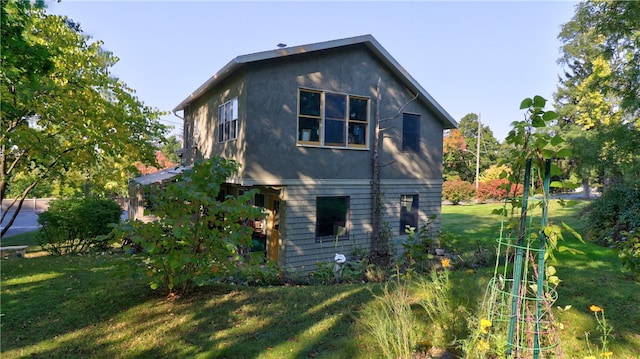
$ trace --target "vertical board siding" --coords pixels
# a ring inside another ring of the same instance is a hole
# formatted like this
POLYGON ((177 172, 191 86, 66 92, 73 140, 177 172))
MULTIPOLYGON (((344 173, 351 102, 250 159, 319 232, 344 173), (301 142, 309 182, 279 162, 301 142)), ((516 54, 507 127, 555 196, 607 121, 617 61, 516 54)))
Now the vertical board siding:
MULTIPOLYGON (((288 185, 286 189, 287 196, 286 205, 286 224, 282 238, 286 257, 286 268, 300 272, 310 272, 317 269, 319 263, 328 265, 332 264, 336 253, 344 254, 349 261, 355 252, 367 252, 369 248, 372 228, 371 223, 371 188, 369 184, 340 185, 288 185), (316 214, 316 200, 318 196, 350 196, 349 239, 337 241, 331 240, 317 242, 315 234, 316 214)), ((441 194, 441 182, 427 183, 423 180, 401 185, 383 184, 381 188, 383 199, 383 222, 387 222, 391 226, 394 248, 400 255, 403 249, 400 243, 406 239, 407 235, 399 235, 400 207, 400 195, 405 194, 419 194, 419 226, 425 225, 428 216, 436 215, 435 228, 439 229, 440 224, 441 194)))

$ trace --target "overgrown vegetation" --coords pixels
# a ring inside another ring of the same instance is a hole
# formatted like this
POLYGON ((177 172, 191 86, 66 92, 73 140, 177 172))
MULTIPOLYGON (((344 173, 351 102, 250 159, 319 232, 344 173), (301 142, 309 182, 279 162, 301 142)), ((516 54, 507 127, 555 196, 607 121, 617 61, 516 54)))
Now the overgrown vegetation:
POLYGON ((638 230, 640 226, 640 188, 638 182, 624 182, 611 185, 600 198, 594 201, 584 210, 583 217, 587 226, 587 239, 599 245, 618 248, 624 271, 640 280, 640 234, 638 230))
POLYGON ((54 255, 83 253, 89 249, 98 250, 104 250, 108 249, 108 244, 97 237, 111 233, 112 226, 120 221, 122 210, 118 203, 109 199, 88 197, 63 199, 51 201, 49 208, 38 216, 38 222, 41 226, 37 239, 42 248, 54 255))
POLYGON ((229 273, 245 260, 242 249, 250 247, 252 228, 244 225, 246 220, 260 218, 264 215, 261 209, 250 204, 256 191, 248 191, 236 197, 228 196, 222 200, 218 198, 222 183, 238 170, 239 165, 234 161, 218 157, 214 158, 196 163, 190 170, 185 172, 161 191, 152 191, 150 213, 157 219, 151 222, 132 221, 119 228, 116 238, 119 242, 123 236, 128 236, 133 246, 141 249, 141 253, 137 255, 127 268, 131 272, 143 272, 149 279, 151 288, 166 290, 169 294, 186 292, 197 286, 205 284, 213 278, 229 273))
MULTIPOLYGON (((366 318, 366 309, 384 295, 382 284, 297 285, 291 282, 274 287, 213 283, 194 289, 191 296, 170 300, 149 289, 147 277, 118 277, 120 263, 133 260, 125 255, 37 256, 31 247, 25 259, 12 257, 2 261, 2 328, 1 345, 3 358, 40 357, 140 358, 151 357, 250 357, 383 358, 377 340, 365 333, 360 325, 366 318)), ((558 253, 555 266, 562 277, 555 318, 565 326, 559 333, 564 357, 581 358, 590 355, 585 342, 585 332, 589 333, 592 350, 600 347, 600 331, 589 306, 595 304, 605 309, 607 321, 613 328, 607 350, 622 358, 640 356, 640 335, 637 324, 639 320, 640 284, 626 278, 619 270, 620 260, 614 250, 573 241, 572 245, 586 254, 582 255, 558 253), (570 305, 571 310, 557 311, 570 305)), ((490 213, 501 204, 443 206, 442 229, 456 238, 453 244, 458 255, 472 254, 479 247, 492 252, 500 226, 499 218, 490 213)), ((459 270, 449 269, 449 284, 457 318, 454 332, 458 345, 480 326, 474 314, 494 269, 481 266, 471 269, 466 266, 459 270)), ((416 334, 411 344, 412 355, 418 357, 433 345, 432 330, 443 323, 433 323, 419 303, 425 296, 419 285, 407 286, 408 301, 414 319, 416 334)), ((580 232, 586 227, 575 216, 589 201, 572 208, 561 207, 553 200, 549 214, 557 221, 565 221, 580 232)), ((463 347, 449 347, 449 351, 461 356, 463 347)), ((450 264, 458 269, 461 260, 455 255, 450 264)), ((424 285, 432 283, 427 274, 424 285)))

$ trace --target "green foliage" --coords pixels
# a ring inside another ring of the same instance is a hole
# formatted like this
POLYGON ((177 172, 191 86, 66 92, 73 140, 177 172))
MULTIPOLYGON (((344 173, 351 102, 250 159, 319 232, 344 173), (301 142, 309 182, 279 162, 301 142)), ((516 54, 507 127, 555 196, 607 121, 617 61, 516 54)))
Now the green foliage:
POLYGON ((279 285, 284 282, 282 272, 275 263, 270 261, 264 265, 247 265, 239 267, 239 272, 233 277, 240 277, 240 284, 251 286, 260 286, 279 285))
POLYGON ((460 180, 443 181, 442 190, 443 199, 452 202, 452 204, 456 205, 463 201, 467 201, 471 199, 475 194, 475 189, 474 185, 468 182, 460 180))
POLYGON ((38 222, 41 226, 37 236, 39 244, 50 253, 58 255, 65 254, 79 253, 91 248, 103 251, 106 247, 106 243, 97 238, 111 232, 112 226, 120 221, 122 210, 116 201, 108 199, 86 197, 57 200, 51 202, 48 210, 39 215, 38 222))
POLYGON ((562 54, 559 60, 566 70, 555 95, 558 111, 561 117, 560 128, 573 148, 572 165, 576 175, 585 181, 597 181, 604 185, 612 179, 616 181, 635 179, 640 168, 640 124, 638 120, 640 105, 640 54, 637 50, 640 45, 640 38, 637 30, 640 26, 640 1, 586 1, 578 4, 572 19, 563 25, 559 37, 562 43, 562 54))
POLYGON ((405 231, 408 235, 407 240, 402 243, 405 251, 404 261, 408 271, 416 271, 420 273, 427 273, 431 266, 430 262, 434 257, 432 252, 435 247, 432 220, 430 219, 420 230, 416 236, 414 227, 407 226, 405 231))
POLYGON ((587 239, 603 246, 612 246, 618 248, 623 271, 636 278, 640 279, 640 235, 637 230, 640 226, 640 188, 637 184, 624 182, 610 186, 599 198, 591 203, 583 212, 582 217, 587 227, 587 239))
POLYGON ((150 279, 151 289, 164 288, 170 293, 185 293, 195 285, 203 285, 214 277, 228 274, 244 261, 241 250, 251 245, 252 228, 243 225, 244 220, 264 217, 260 208, 251 206, 250 202, 255 195, 255 191, 248 191, 237 197, 228 196, 222 201, 217 200, 221 185, 228 178, 238 170, 239 165, 234 161, 216 157, 209 160, 196 163, 191 170, 185 172, 163 190, 152 191, 152 214, 157 220, 147 223, 135 221, 120 229, 120 234, 131 235, 131 241, 142 247, 143 253, 138 257, 144 266, 133 265, 133 271, 144 270, 150 279))
POLYGON ((632 276, 635 280, 640 281, 640 234, 635 230, 630 232, 621 232, 622 236, 621 240, 617 245, 622 266, 622 271, 632 276))
MULTIPOLYGON (((562 173, 556 162, 561 159, 569 158, 572 154, 570 147, 561 135, 549 129, 558 117, 557 112, 544 110, 547 100, 540 96, 535 96, 531 98, 525 98, 520 105, 520 109, 526 110, 525 120, 512 122, 513 128, 505 141, 512 145, 510 160, 512 170, 504 174, 513 188, 524 181, 525 164, 527 160, 531 160, 532 180, 532 191, 543 195, 543 199, 535 203, 530 203, 528 212, 539 206, 545 211, 550 193, 544 193, 543 179, 548 162, 551 179, 562 173)), ((545 255, 553 258, 555 251, 563 251, 578 252, 568 247, 559 245, 559 240, 563 240, 562 227, 547 223, 544 228, 537 228, 534 223, 530 241, 538 240, 540 234, 545 236, 547 249, 545 255)), ((521 213, 519 219, 512 215, 518 211, 522 204, 521 200, 515 196, 510 201, 506 201, 504 209, 493 212, 506 217, 512 214, 510 221, 505 228, 514 233, 523 233, 520 227, 530 225, 525 219, 526 213, 521 213), (511 207, 508 211, 507 205, 511 207)), ((554 181, 550 186, 556 188, 573 188, 576 186, 570 182, 554 181)), ((563 223, 564 228, 580 240, 583 240, 581 236, 569 226, 563 223)), ((506 162, 499 165, 507 165, 506 162)), ((508 192, 512 193, 512 187, 508 192)), ((566 205, 571 203, 562 203, 566 205)))
POLYGON ((612 185, 604 192, 600 198, 592 202, 584 211, 583 218, 587 226, 587 239, 601 245, 615 245, 622 240, 622 232, 627 231, 632 231, 637 228, 640 228, 640 188, 637 184, 622 183, 612 185))
POLYGON ((417 337, 416 326, 416 320, 411 309, 409 288, 406 284, 399 282, 387 282, 382 285, 382 295, 374 295, 375 300, 365 306, 361 311, 358 321, 360 327, 373 341, 384 358, 392 359, 399 358, 411 358, 417 337))
MULTIPOLYGON (((62 180, 69 174, 75 175, 80 171, 83 179, 79 184, 83 190, 93 187, 97 193, 121 193, 132 170, 130 165, 136 161, 154 163, 155 145, 167 129, 159 122, 160 112, 143 104, 125 83, 111 74, 110 69, 117 63, 118 58, 102 48, 103 43, 84 35, 78 24, 64 16, 48 15, 42 7, 30 5, 29 1, 2 1, 2 47, 1 112, 0 153, 0 199, 6 198, 8 184, 13 185, 12 192, 22 200, 41 183, 53 184, 57 180, 62 180), (12 179, 20 174, 24 176, 19 180, 12 179)), ((1 229, 4 235, 9 225, 1 229)))
POLYGON ((463 338, 466 334, 467 310, 459 298, 454 295, 453 289, 453 285, 449 278, 449 269, 440 270, 433 269, 427 277, 419 277, 415 284, 416 290, 417 303, 421 306, 427 315, 430 321, 426 337, 429 338, 430 346, 438 348, 445 348, 455 346, 457 338, 463 338))
POLYGON ((182 143, 175 135, 171 135, 173 136, 168 137, 164 143, 160 146, 160 150, 165 157, 173 163, 180 163, 180 158, 176 152, 182 148, 182 143))

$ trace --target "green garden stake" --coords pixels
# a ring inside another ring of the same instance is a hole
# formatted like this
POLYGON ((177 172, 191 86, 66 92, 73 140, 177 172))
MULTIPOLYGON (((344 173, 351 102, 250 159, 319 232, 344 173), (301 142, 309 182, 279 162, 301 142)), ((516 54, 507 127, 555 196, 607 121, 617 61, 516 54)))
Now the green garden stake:
POLYGON ((540 350, 540 333, 543 329, 540 324, 543 319, 542 311, 544 291, 546 245, 546 236, 544 230, 547 224, 548 216, 548 211, 550 184, 550 160, 545 160, 545 169, 543 183, 543 200, 541 226, 541 230, 539 236, 539 242, 538 263, 537 272, 538 276, 537 281, 536 314, 534 345, 534 359, 539 358, 540 350))
POLYGON ((548 212, 551 162, 547 160, 541 164, 542 169, 534 168, 532 160, 526 160, 523 193, 517 230, 514 238, 510 238, 512 228, 503 221, 498 241, 498 257, 495 265, 494 274, 487 287, 482 307, 485 317, 490 323, 490 330, 483 328, 482 341, 491 343, 492 347, 503 348, 506 358, 526 358, 561 357, 559 339, 555 331, 552 306, 557 298, 556 290, 549 285, 549 278, 545 278, 545 262, 547 239, 544 230, 548 223, 548 212), (542 181, 543 190, 541 228, 537 234, 532 232, 533 208, 537 207, 529 200, 532 181, 532 173, 536 170, 544 171, 542 181))
MULTIPOLYGON (((520 224, 517 239, 516 255, 515 259, 513 275, 513 285, 511 297, 512 299, 519 298, 521 280, 523 269, 523 264, 526 265, 524 257, 524 246, 526 231, 526 223, 528 204, 530 182, 531 164, 531 159, 526 159, 526 161, 521 214, 520 219, 520 224)), ((517 324, 520 301, 518 300, 512 300, 511 306, 511 310, 507 344, 507 355, 509 357, 514 346, 514 336, 517 324)))

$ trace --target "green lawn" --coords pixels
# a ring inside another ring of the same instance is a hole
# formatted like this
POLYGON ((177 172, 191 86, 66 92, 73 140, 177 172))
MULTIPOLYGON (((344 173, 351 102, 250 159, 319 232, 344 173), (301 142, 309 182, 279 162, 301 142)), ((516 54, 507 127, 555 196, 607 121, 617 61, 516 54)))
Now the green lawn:
MULTIPOLYGON (((357 325, 360 310, 374 299, 371 289, 378 294, 378 284, 360 284, 321 286, 248 287, 224 285, 203 287, 192 297, 169 300, 148 289, 145 278, 123 278, 116 267, 124 258, 119 255, 54 257, 38 256, 35 245, 24 259, 14 257, 1 261, 1 358, 319 358, 373 358, 380 357, 373 343, 357 325)), ((595 321, 589 310, 591 303, 604 307, 608 319, 615 328, 611 348, 617 358, 640 358, 640 284, 624 277, 617 269, 618 259, 612 250, 572 241, 585 255, 559 254, 556 266, 560 280, 558 306, 573 305, 572 309, 557 316, 566 328, 559 333, 566 358, 582 358, 585 354, 584 331, 595 333, 595 321)), ((444 229, 459 235, 462 249, 467 242, 472 249, 476 240, 484 246, 492 246, 500 230, 499 217, 489 214, 494 205, 444 206, 442 222, 444 229)), ((455 294, 472 300, 480 300, 494 268, 483 268, 468 274, 460 270, 452 273, 455 294)), ((550 214, 554 221, 567 220, 576 228, 582 228, 573 215, 578 209, 562 209, 554 206, 550 214)))

